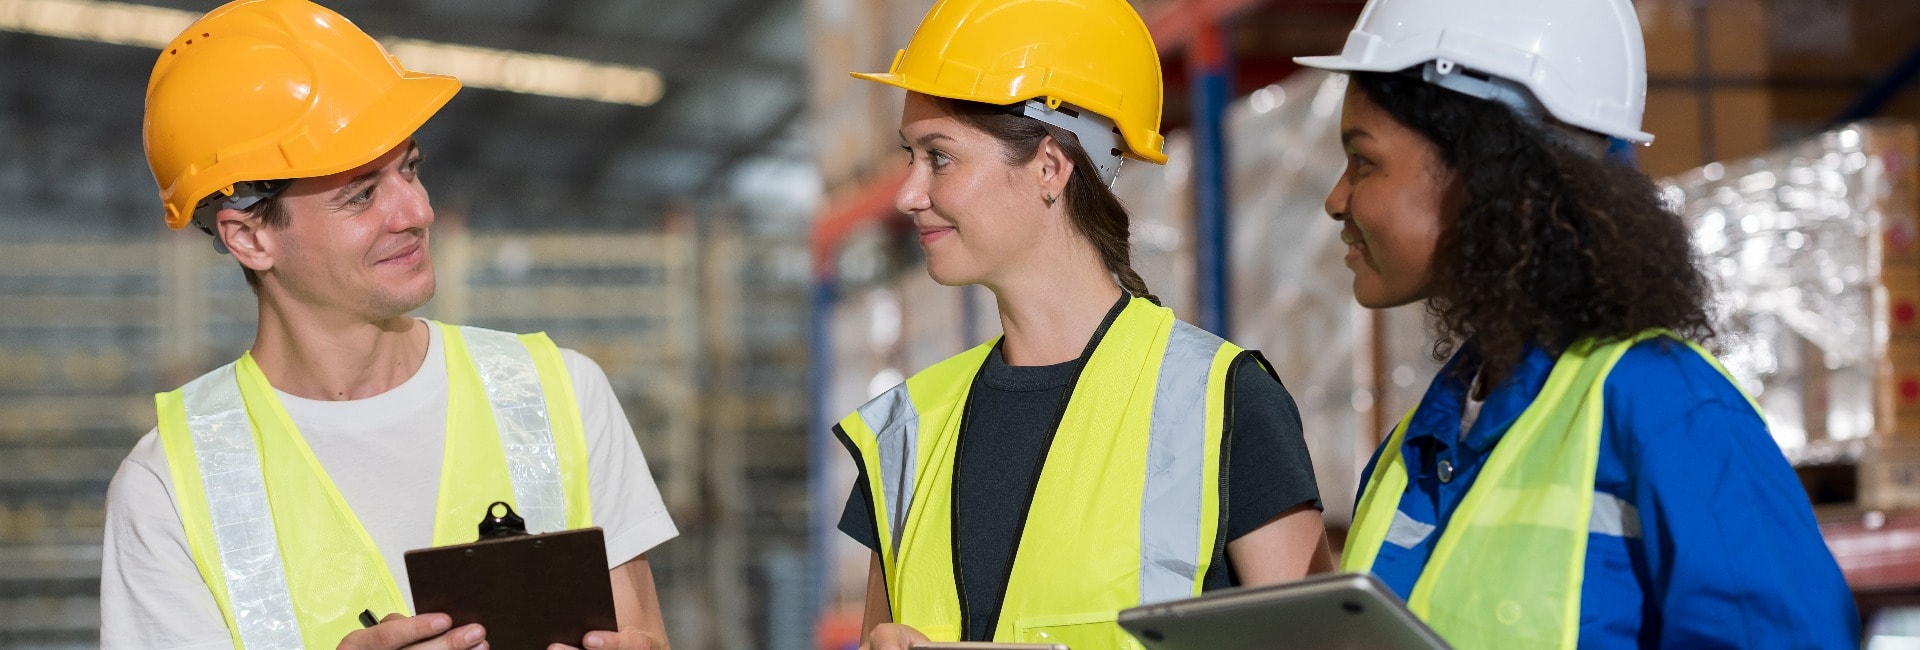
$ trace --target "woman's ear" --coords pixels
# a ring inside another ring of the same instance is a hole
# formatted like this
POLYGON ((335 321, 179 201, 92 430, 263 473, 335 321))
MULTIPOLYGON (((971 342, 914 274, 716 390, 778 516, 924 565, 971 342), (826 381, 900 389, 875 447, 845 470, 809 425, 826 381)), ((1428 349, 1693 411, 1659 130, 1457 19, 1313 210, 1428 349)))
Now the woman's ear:
POLYGON ((1073 162, 1064 149, 1052 136, 1044 138, 1035 157, 1036 170, 1040 187, 1044 197, 1054 197, 1054 200, 1047 200, 1048 205, 1052 205, 1062 196, 1075 168, 1073 162))
POLYGON ((273 233, 255 216, 244 211, 223 207, 216 214, 216 236, 220 238, 234 259, 246 268, 258 272, 272 268, 276 240, 273 233))

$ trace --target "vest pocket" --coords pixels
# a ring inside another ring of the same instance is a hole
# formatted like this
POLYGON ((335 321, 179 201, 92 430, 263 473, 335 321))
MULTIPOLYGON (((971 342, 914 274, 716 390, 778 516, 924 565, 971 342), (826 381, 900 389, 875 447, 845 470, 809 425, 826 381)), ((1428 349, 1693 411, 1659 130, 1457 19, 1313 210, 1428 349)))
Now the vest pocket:
POLYGON ((1143 647, 1116 625, 1117 611, 1020 618, 1014 622, 1016 642, 1064 644, 1075 650, 1099 650, 1118 649, 1137 650, 1143 647))

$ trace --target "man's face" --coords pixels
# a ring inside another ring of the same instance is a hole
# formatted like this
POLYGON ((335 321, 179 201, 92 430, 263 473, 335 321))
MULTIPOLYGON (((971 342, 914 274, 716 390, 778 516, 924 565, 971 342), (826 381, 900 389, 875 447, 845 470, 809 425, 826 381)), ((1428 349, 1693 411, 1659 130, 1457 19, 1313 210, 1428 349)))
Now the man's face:
POLYGON ((262 289, 319 311, 347 314, 373 321, 404 315, 426 303, 434 294, 435 278, 428 249, 428 233, 435 216, 418 175, 421 156, 411 139, 364 166, 329 176, 299 179, 278 196, 288 220, 284 228, 263 233, 271 242, 272 267, 261 275, 262 289))

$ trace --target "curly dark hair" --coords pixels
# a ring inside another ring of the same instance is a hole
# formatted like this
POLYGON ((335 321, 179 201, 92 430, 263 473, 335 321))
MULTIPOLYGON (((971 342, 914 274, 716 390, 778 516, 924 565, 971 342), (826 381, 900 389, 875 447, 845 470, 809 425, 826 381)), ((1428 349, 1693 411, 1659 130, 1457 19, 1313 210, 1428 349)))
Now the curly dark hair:
POLYGON ((1651 328, 1665 328, 1697 342, 1708 342, 1715 334, 1705 304, 1711 293, 1681 217, 1666 209, 1652 180, 1633 168, 1582 151, 1568 134, 1519 115, 1505 105, 1434 86, 1404 73, 1355 73, 1350 78, 1359 93, 1435 146, 1438 158, 1453 172, 1465 197, 1462 209, 1445 224, 1435 249, 1427 309, 1436 332, 1435 358, 1443 360, 1462 347, 1478 354, 1485 386, 1506 378, 1532 344, 1556 355, 1581 338, 1618 340, 1651 328))

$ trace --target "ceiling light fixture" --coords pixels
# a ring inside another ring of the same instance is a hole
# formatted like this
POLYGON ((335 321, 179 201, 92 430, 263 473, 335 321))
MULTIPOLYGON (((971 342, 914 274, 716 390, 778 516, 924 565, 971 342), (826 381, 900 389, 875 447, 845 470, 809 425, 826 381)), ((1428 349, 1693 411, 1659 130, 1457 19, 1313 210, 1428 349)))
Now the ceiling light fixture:
MULTIPOLYGON (((389 52, 413 70, 456 76, 467 86, 505 91, 640 106, 656 104, 665 92, 660 73, 650 68, 609 64, 558 56, 391 37, 380 39, 389 52)), ((195 12, 99 0, 0 0, 0 30, 104 43, 161 49, 201 15, 195 12)))

